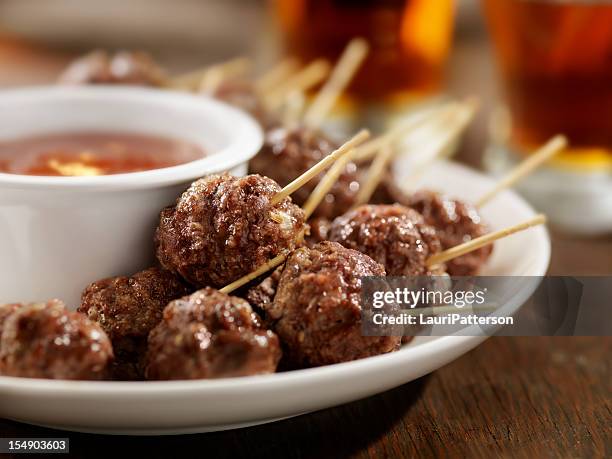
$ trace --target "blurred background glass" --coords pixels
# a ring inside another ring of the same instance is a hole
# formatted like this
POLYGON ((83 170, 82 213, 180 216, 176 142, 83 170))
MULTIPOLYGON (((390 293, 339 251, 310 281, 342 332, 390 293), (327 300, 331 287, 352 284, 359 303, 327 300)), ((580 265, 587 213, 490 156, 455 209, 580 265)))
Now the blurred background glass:
POLYGON ((520 151, 532 149, 559 132, 568 136, 574 153, 589 156, 591 160, 609 160, 612 153, 612 3, 608 0, 599 1, 517 0, 484 0, 484 9, 494 45, 511 117, 511 143, 520 151))
POLYGON ((335 61, 349 41, 355 37, 364 37, 370 45, 370 53, 349 88, 348 94, 359 101, 369 103, 396 103, 433 94, 441 89, 446 61, 451 46, 454 6, 454 0, 273 0, 272 7, 281 30, 282 46, 285 53, 298 57, 305 62, 321 57, 335 61))
POLYGON ((483 6, 503 86, 505 103, 492 119, 493 147, 488 158, 489 169, 500 173, 510 168, 526 154, 556 134, 563 133, 569 138, 570 146, 546 167, 529 177, 519 188, 539 207, 546 211, 554 223, 570 231, 588 234, 607 233, 612 229, 612 2, 606 0, 483 0, 483 6))

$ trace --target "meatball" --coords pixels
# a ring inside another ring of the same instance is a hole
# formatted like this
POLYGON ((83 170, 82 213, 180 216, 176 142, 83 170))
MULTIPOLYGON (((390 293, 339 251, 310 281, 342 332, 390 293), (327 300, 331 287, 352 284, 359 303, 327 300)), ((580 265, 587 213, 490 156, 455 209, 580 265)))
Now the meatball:
MULTIPOLYGON (((409 197, 409 205, 422 214, 426 222, 435 228, 443 249, 448 249, 490 232, 475 208, 469 204, 458 200, 452 199, 446 195, 430 191, 419 191, 409 197)), ((493 249, 491 244, 474 251, 451 260, 447 262, 447 270, 450 275, 457 276, 475 276, 489 257, 493 249)))
MULTIPOLYGON (((265 138, 264 145, 260 151, 249 163, 250 172, 267 176, 275 180, 283 187, 335 150, 337 146, 320 133, 301 128, 294 129, 276 128, 268 132, 265 138)), ((359 189, 359 183, 356 163, 349 162, 340 177, 315 211, 313 217, 325 217, 331 219, 345 212, 353 206, 359 189)), ((293 194, 294 201, 299 205, 303 205, 324 174, 323 172, 293 194)))
POLYGON ((151 58, 147 53, 122 51, 112 54, 99 50, 88 54, 74 61, 59 78, 59 82, 63 84, 119 84, 161 87, 165 80, 164 72, 151 58))
POLYGON ((400 205, 363 205, 335 219, 332 223, 329 232, 329 239, 346 247, 365 253, 384 266, 388 275, 395 276, 423 276, 434 274, 426 265, 426 260, 433 254, 441 251, 441 245, 434 228, 426 224, 422 216, 414 210, 400 205))
POLYGON ((274 323, 274 329, 280 338, 290 366, 299 367, 318 366, 343 362, 395 351, 400 347, 401 336, 363 336, 362 331, 362 283, 361 278, 365 276, 385 276, 384 267, 364 254, 332 242, 321 242, 313 247, 297 249, 288 260, 281 276, 273 304, 267 310, 267 314, 274 323))
POLYGON ((270 373, 276 370, 281 354, 278 338, 273 332, 262 327, 260 319, 245 300, 224 294, 212 288, 205 288, 187 297, 171 302, 164 311, 162 322, 150 333, 147 357, 146 377, 150 379, 195 379, 233 377, 270 373))
POLYGON ((85 315, 77 312, 69 312, 61 301, 53 300, 46 303, 38 303, 22 306, 10 314, 6 320, 0 343, 0 374, 11 376, 57 379, 88 380, 98 380, 106 377, 113 357, 111 342, 99 325, 87 319, 85 315))
MULTIPOLYGON (((447 249, 488 233, 489 229, 483 222, 476 209, 470 204, 451 198, 444 194, 426 190, 419 191, 409 196, 390 180, 385 180, 377 189, 372 199, 373 203, 397 203, 413 208, 422 214, 427 224, 435 228, 443 249, 447 249)), ((465 276, 476 275, 481 267, 489 257, 493 249, 493 245, 489 245, 456 258, 447 262, 447 272, 454 276, 465 276)))
POLYGON ((272 206, 269 201, 282 189, 272 179, 255 175, 236 177, 225 174, 208 176, 195 182, 178 200, 176 205, 163 210, 156 233, 157 256, 162 266, 181 275, 192 284, 199 287, 207 286, 222 287, 253 271, 270 259, 285 251, 294 249, 299 242, 299 235, 305 228, 303 211, 288 198, 272 206))
POLYGON ((169 302, 188 294, 192 289, 174 274, 161 268, 153 267, 128 277, 121 276, 105 279, 92 283, 83 291, 81 304, 78 310, 100 325, 111 339, 115 355, 115 361, 113 365, 113 375, 115 379, 142 379, 143 374, 142 357, 146 352, 148 334, 161 320, 163 310, 169 302))

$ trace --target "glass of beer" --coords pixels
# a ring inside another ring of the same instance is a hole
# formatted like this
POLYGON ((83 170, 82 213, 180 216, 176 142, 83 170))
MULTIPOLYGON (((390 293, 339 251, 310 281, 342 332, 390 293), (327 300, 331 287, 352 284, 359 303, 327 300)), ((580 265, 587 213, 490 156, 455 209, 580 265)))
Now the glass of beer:
POLYGON ((495 50, 504 91, 508 117, 500 117, 506 120, 506 128, 492 131, 504 133, 506 138, 497 140, 505 143, 507 154, 514 154, 518 159, 557 133, 566 134, 571 146, 552 162, 548 169, 538 176, 540 183, 531 182, 531 198, 552 213, 563 226, 584 232, 606 232, 612 230, 612 192, 610 174, 612 167, 612 2, 607 0, 481 0, 495 50), (583 219, 578 228, 569 218, 583 219), (571 213, 572 202, 578 213, 571 213), (607 193, 608 197, 604 200, 602 193, 607 193))
POLYGON ((366 105, 395 105, 437 93, 442 85, 444 65, 450 48, 454 11, 454 0, 272 0, 272 9, 281 33, 281 41, 284 53, 295 56, 306 62, 322 57, 334 62, 351 39, 357 37, 364 37, 370 45, 370 52, 347 92, 353 102, 366 105))

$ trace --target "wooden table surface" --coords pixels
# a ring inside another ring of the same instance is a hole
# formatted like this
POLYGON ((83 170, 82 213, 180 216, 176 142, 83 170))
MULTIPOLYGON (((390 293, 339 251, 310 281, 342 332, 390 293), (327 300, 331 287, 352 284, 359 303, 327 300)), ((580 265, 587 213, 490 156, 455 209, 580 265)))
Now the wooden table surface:
MULTIPOLYGON (((70 436, 72 457, 107 457, 124 450, 152 457, 171 457, 192 452, 201 457, 285 457, 289 458, 354 457, 529 457, 608 457, 612 456, 611 413, 612 376, 610 361, 612 342, 610 338, 494 337, 454 362, 428 376, 385 393, 361 401, 276 423, 234 431, 164 438, 111 437, 61 432, 0 420, 0 435, 4 437, 41 437, 70 436)), ((454 68, 481 68, 480 79, 461 72, 451 75, 450 89, 457 94, 480 93, 485 99, 485 109, 469 132, 460 157, 474 165, 486 140, 483 134, 487 102, 495 92, 488 62, 481 45, 472 46, 468 43, 455 51, 452 64, 454 68)), ((591 274, 610 275, 612 271, 612 238, 584 239, 553 233, 553 254, 550 272, 554 274, 591 274)), ((34 82, 58 70, 62 63, 38 54, 15 54, 15 47, 0 47, 0 85, 34 82)))

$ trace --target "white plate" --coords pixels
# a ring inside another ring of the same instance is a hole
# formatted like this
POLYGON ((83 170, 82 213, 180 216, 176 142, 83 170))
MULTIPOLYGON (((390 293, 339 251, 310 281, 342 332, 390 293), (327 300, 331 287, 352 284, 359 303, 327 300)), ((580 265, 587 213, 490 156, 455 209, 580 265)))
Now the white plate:
MULTIPOLYGON (((441 367, 478 345, 485 338, 464 336, 418 338, 398 352, 330 366, 262 376, 215 380, 144 382, 79 382, 0 377, 0 416, 24 422, 75 431, 118 434, 171 434, 204 432, 236 428, 268 422, 342 404, 385 391, 418 378, 441 367)), ((550 242, 546 228, 536 227, 498 242, 483 275, 542 276, 547 271, 550 254, 550 242)), ((433 167, 423 181, 428 188, 444 190, 460 198, 475 199, 492 186, 493 182, 481 174, 454 163, 442 163, 433 167)), ((534 216, 534 210, 513 192, 505 192, 481 211, 484 217, 495 230, 534 216)), ((509 308, 519 307, 521 299, 517 299, 509 308)), ((400 163, 398 170, 402 174, 400 163)))

